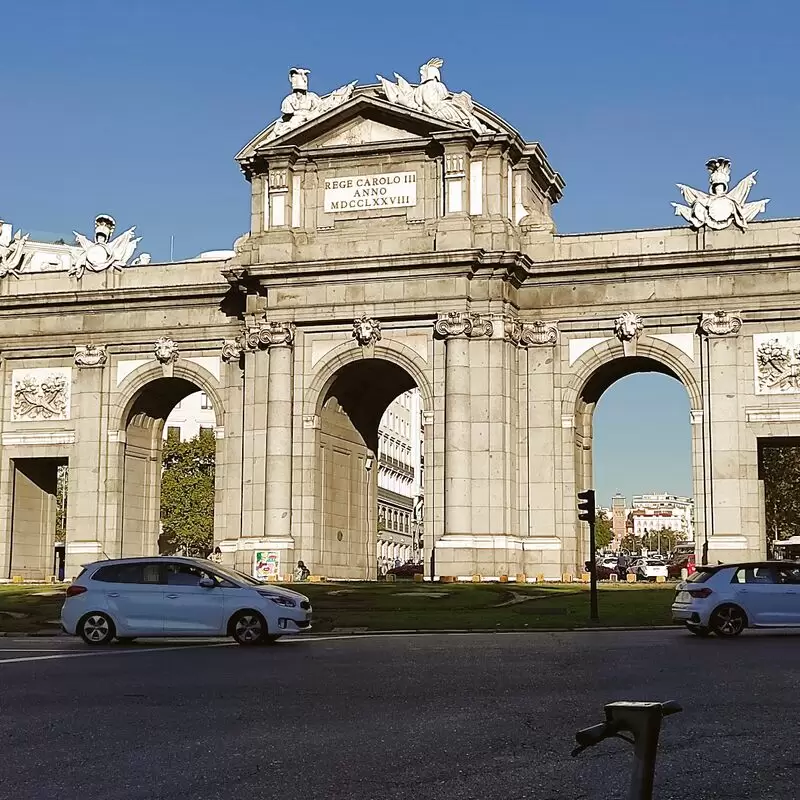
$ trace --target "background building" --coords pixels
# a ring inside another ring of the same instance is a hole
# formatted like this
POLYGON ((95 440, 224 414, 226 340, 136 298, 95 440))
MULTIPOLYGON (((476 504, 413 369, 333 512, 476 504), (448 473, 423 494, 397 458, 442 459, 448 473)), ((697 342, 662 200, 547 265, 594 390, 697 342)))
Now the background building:
POLYGON ((413 389, 404 393, 393 401, 382 416, 379 428, 378 475, 378 511, 377 554, 379 573, 399 563, 421 559, 423 496, 423 438, 421 398, 418 389, 413 389))
POLYGON ((645 494, 633 496, 630 514, 630 531, 637 536, 668 529, 685 535, 688 540, 694 540, 693 517, 693 502, 691 498, 667 494, 645 494))
POLYGON ((205 392, 195 392, 179 402, 167 418, 164 430, 164 437, 171 435, 177 435, 180 440, 185 441, 195 437, 203 430, 213 431, 216 426, 216 419, 212 404, 205 392))

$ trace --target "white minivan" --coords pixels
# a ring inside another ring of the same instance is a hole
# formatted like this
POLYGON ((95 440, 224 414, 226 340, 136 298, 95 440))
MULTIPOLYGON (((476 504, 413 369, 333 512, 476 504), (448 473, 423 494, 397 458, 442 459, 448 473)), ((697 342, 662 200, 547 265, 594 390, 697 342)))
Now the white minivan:
POLYGON ((311 606, 308 597, 289 589, 259 582, 241 573, 198 559, 179 557, 155 557, 109 560, 88 564, 67 590, 61 616, 62 626, 67 633, 80 636, 89 645, 107 644, 115 638, 121 641, 130 641, 138 637, 231 636, 241 645, 253 645, 275 641, 282 636, 310 631, 311 625, 311 606))

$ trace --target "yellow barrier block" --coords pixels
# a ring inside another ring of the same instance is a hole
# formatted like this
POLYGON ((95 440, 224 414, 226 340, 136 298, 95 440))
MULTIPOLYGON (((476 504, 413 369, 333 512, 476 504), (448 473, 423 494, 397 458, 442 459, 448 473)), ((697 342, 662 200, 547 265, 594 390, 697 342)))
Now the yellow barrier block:
POLYGON ((478 574, 474 574, 472 577, 472 582, 474 583, 478 583, 482 582, 482 576, 478 574))
POLYGON ((516 576, 516 583, 527 583, 527 578, 526 574, 522 573, 517 573, 516 576))
POLYGON ((536 581, 537 583, 541 583, 545 582, 545 577, 543 573, 539 573, 536 577, 536 581))
POLYGON ((664 576, 656 576, 656 583, 662 583, 666 582, 666 577, 664 576))
POLYGON ((627 582, 630 583, 634 583, 637 581, 637 577, 635 573, 628 573, 627 576, 627 582))
POLYGON ((499 578, 500 583, 505 583, 509 582, 509 577, 506 575, 500 575, 499 578))
POLYGON ((12 579, 12 583, 16 584, 20 584, 23 583, 23 577, 21 576, 13 576, 12 579))
POLYGON ((395 582, 396 580, 396 575, 392 574, 386 574, 385 578, 387 582, 395 582))
POLYGON ((455 576, 440 576, 439 581, 442 583, 452 583, 456 582, 456 580, 455 576))
POLYGON ((566 583, 570 583, 573 582, 573 575, 568 573, 563 573, 562 576, 562 582, 566 583))
POLYGON ((293 574, 291 573, 285 573, 283 577, 283 582, 288 583, 294 582, 293 581, 293 574))
POLYGON ((424 581, 424 575, 421 573, 415 573, 413 577, 413 581, 415 582, 419 582, 420 583, 424 581))
POLYGON ((325 582, 326 578, 324 576, 318 575, 308 575, 310 576, 306 579, 310 582, 325 582))
POLYGON ((618 575, 616 572, 612 572, 609 576, 609 580, 612 582, 617 582, 618 580, 618 575))
POLYGON ((591 574, 588 572, 583 572, 581 575, 581 582, 584 583, 589 583, 591 579, 591 574))

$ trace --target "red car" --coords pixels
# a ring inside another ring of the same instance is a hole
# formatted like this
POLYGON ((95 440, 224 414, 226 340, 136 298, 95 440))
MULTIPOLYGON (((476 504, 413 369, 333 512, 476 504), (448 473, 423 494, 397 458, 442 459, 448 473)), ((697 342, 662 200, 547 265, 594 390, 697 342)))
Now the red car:
POLYGON ((413 576, 417 574, 424 574, 424 566, 421 564, 407 563, 388 570, 387 574, 393 575, 397 578, 413 579, 413 576))
POLYGON ((687 575, 690 576, 696 572, 696 557, 693 553, 689 555, 680 557, 668 565, 668 578, 673 579, 680 580, 682 576, 682 570, 687 569, 687 575))

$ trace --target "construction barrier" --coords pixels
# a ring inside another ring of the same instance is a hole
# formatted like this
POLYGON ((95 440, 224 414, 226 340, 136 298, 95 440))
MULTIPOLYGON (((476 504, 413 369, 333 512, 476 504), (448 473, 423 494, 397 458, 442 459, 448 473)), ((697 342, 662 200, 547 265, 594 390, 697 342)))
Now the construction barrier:
POLYGON ((424 575, 421 573, 415 573, 413 576, 413 581, 415 582, 422 583, 424 580, 424 575))
POLYGON ((588 572, 583 572, 581 575, 581 582, 584 583, 589 583, 591 580, 591 574, 588 572))
POLYGON ((665 583, 666 581, 666 577, 664 576, 656 576, 656 583, 665 583))
POLYGON ((439 581, 442 583, 453 583, 457 580, 455 576, 440 576, 439 581))
POLYGON ((508 583, 509 579, 507 575, 500 575, 499 578, 499 582, 502 583, 508 583))
POLYGON ((539 573, 536 577, 536 581, 537 583, 541 583, 545 582, 545 577, 543 573, 539 573))
POLYGON ((609 576, 609 580, 612 582, 618 582, 619 578, 617 573, 616 572, 612 572, 609 576))
POLYGON ((478 574, 474 574, 471 579, 473 583, 478 583, 482 582, 482 576, 478 574))
POLYGON ((515 579, 517 584, 518 583, 527 583, 527 576, 523 573, 518 573, 515 579))
POLYGON ((396 575, 392 574, 387 574, 385 577, 386 582, 395 582, 396 580, 396 575))
POLYGON ((636 583, 637 579, 637 575, 634 573, 627 573, 627 582, 630 583, 636 583))
POLYGON ((565 583, 572 583, 574 578, 573 574, 565 573, 563 574, 562 575, 562 582, 565 583))

